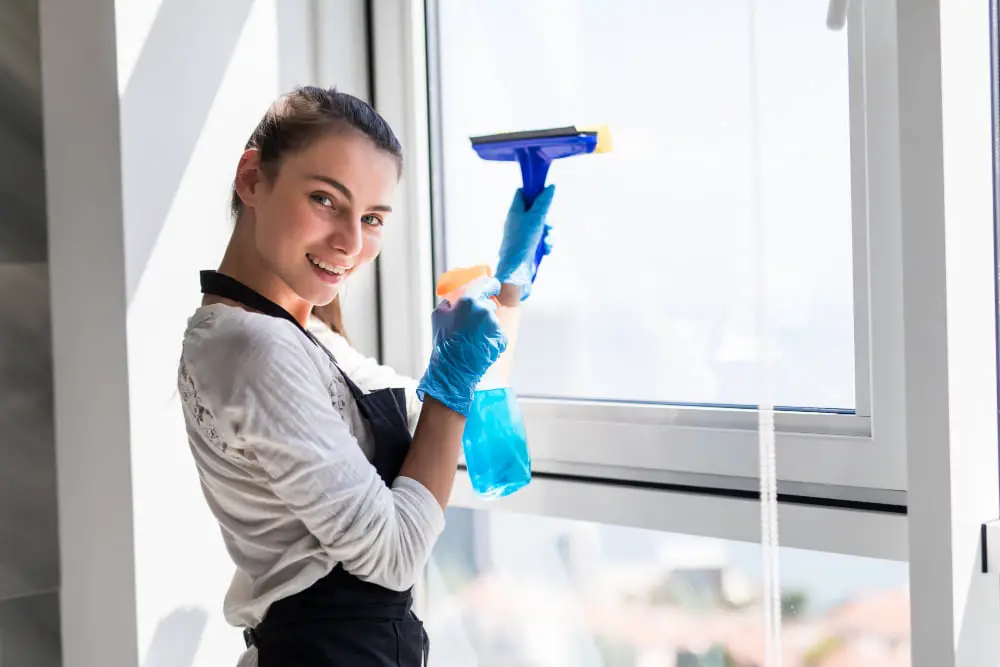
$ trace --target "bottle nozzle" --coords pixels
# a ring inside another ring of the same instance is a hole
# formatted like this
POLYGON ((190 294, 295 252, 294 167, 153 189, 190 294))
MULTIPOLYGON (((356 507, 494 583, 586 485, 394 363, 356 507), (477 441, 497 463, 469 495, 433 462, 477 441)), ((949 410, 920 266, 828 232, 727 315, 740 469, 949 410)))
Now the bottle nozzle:
POLYGON ((455 298, 454 295, 461 296, 466 286, 474 281, 484 277, 492 277, 493 273, 492 269, 489 265, 483 264, 465 268, 452 269, 444 273, 438 280, 436 286, 436 295, 440 298, 455 298))

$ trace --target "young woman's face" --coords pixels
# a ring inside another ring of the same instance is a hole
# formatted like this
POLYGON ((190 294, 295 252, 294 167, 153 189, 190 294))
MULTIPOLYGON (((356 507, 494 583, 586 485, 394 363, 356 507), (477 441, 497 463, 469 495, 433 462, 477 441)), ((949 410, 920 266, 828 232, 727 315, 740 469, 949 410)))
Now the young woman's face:
POLYGON ((326 134, 303 150, 285 157, 272 181, 264 177, 259 168, 259 158, 254 150, 244 154, 237 177, 237 187, 246 209, 253 209, 256 251, 267 267, 301 298, 313 305, 325 305, 334 299, 344 281, 361 266, 373 260, 380 251, 382 234, 391 212, 391 204, 398 180, 398 164, 394 156, 378 148, 362 133, 347 131, 326 134))

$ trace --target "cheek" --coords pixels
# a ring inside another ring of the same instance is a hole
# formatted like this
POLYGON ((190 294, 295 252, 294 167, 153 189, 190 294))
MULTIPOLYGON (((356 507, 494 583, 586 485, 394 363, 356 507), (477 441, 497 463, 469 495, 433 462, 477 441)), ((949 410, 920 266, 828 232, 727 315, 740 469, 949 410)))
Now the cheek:
POLYGON ((278 256, 286 261, 292 255, 296 256, 303 254, 303 249, 323 236, 325 226, 308 205, 303 205, 297 202, 284 202, 273 207, 269 211, 260 240, 262 253, 278 256))
POLYGON ((365 235, 362 248, 359 257, 361 263, 368 263, 374 260, 380 252, 382 243, 381 232, 365 235))

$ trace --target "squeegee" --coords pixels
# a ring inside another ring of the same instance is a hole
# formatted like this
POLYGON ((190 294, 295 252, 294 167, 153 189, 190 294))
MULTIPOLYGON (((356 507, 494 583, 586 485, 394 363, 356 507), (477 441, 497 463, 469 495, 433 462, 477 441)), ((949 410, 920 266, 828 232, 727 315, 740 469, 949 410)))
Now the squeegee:
MULTIPOLYGON (((520 164, 523 185, 522 194, 526 207, 530 208, 535 199, 544 189, 549 168, 553 160, 584 154, 609 152, 612 147, 610 131, 607 126, 592 128, 579 128, 574 126, 540 130, 522 131, 470 137, 471 145, 481 159, 493 161, 515 161, 520 164)), ((544 253, 544 234, 536 251, 535 261, 536 271, 544 253)))

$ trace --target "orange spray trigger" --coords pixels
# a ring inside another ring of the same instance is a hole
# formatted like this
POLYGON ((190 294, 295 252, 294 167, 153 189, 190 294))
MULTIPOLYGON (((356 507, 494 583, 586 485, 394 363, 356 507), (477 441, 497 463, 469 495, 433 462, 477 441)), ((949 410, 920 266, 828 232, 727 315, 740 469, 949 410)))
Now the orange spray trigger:
MULTIPOLYGON (((484 277, 492 277, 493 273, 492 269, 489 265, 483 264, 470 267, 453 269, 446 272, 438 279, 436 287, 436 295, 440 298, 446 298, 456 293, 460 294, 469 283, 484 277)), ((499 305, 499 301, 495 295, 490 299, 499 305)))

